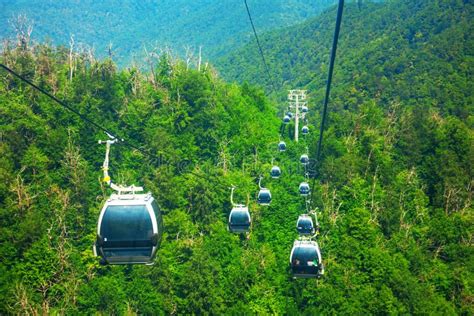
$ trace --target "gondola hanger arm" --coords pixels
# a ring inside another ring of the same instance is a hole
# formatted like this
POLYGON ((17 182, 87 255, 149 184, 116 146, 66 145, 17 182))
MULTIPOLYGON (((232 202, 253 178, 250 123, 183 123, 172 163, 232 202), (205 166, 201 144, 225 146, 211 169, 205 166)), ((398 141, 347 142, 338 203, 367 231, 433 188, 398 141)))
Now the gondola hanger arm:
MULTIPOLYGON (((320 226, 317 215, 318 208, 309 211, 309 215, 313 215, 315 219, 315 233, 312 237, 312 238, 316 238, 319 234, 319 230, 320 226)), ((309 200, 308 202, 310 202, 309 200)))
POLYGON ((111 188, 119 194, 119 195, 123 193, 130 192, 133 194, 137 192, 142 192, 143 188, 132 185, 130 186, 120 186, 113 183, 110 176, 108 172, 109 168, 109 161, 110 149, 111 145, 117 143, 119 140, 108 133, 107 134, 111 139, 103 141, 101 140, 98 141, 99 144, 106 144, 106 151, 102 169, 103 169, 103 182, 107 183, 111 188))
POLYGON ((233 200, 233 195, 235 188, 235 187, 233 184, 231 187, 231 193, 230 200, 233 207, 237 206, 236 205, 233 200))

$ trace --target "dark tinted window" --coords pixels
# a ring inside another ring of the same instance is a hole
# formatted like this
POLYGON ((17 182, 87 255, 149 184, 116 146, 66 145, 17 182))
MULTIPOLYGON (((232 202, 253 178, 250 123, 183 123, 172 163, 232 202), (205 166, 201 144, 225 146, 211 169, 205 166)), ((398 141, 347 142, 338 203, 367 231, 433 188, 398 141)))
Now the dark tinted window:
POLYGON ((162 221, 161 211, 156 201, 157 200, 153 200, 153 201, 151 204, 152 207, 157 221, 159 232, 161 234, 163 224, 162 221))
POLYGON ((308 219, 302 219, 298 221, 298 227, 304 228, 311 229, 313 225, 312 226, 312 221, 308 219))
POLYGON ((259 195, 258 196, 258 200, 263 202, 267 202, 271 200, 271 197, 269 191, 260 191, 259 195))
POLYGON ((317 255, 316 248, 312 247, 296 247, 296 248, 293 253, 292 262, 298 260, 300 265, 306 265, 309 263, 307 262, 312 262, 314 264, 318 264, 318 259, 317 255))
POLYGON ((231 212, 231 223, 234 224, 248 224, 249 222, 249 217, 247 213, 248 212, 241 211, 231 212))
POLYGON ((123 241, 146 240, 150 238, 153 234, 152 222, 145 205, 132 205, 128 206, 108 206, 102 219, 101 230, 101 234, 105 241, 123 241))

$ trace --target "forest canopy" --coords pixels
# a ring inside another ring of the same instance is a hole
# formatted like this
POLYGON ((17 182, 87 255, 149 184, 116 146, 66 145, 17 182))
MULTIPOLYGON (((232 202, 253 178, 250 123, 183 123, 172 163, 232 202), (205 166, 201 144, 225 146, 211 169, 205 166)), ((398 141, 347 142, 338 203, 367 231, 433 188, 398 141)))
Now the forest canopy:
POLYGON ((289 253, 296 237, 296 220, 307 208, 297 189, 304 177, 297 157, 308 150, 310 157, 315 155, 323 93, 335 8, 330 9, 315 20, 262 37, 273 75, 284 83, 280 92, 269 96, 257 84, 268 87, 254 47, 246 46, 217 66, 190 64, 165 53, 150 58, 147 70, 131 66, 120 70, 112 59, 97 59, 92 55, 42 43, 33 43, 21 37, 3 44, 0 62, 51 93, 85 117, 109 129, 148 154, 120 143, 112 147, 110 171, 115 182, 142 185, 154 196, 163 211, 164 235, 154 266, 102 266, 92 252, 100 208, 112 191, 101 181, 105 147, 96 143, 107 135, 10 74, 0 69, 0 314, 366 314, 474 314, 472 298, 474 263, 472 241, 474 223, 472 202, 474 167, 473 72, 473 4, 467 1, 396 1, 380 4, 348 5, 345 10, 322 157, 315 167, 314 202, 322 229, 319 238, 326 273, 321 279, 293 280, 289 272, 289 253), (279 98, 289 87, 309 89, 309 136, 295 143, 291 123, 280 135, 281 111, 286 106, 279 98), (231 186, 236 185, 234 200, 249 203, 253 227, 248 238, 227 232, 231 186), (257 182, 260 174, 273 196, 272 204, 266 208, 256 204, 257 182), (283 46, 288 34, 306 36, 300 46, 283 46), (273 159, 283 169, 280 179, 269 179, 273 159), (287 142, 287 151, 279 154, 276 145, 281 138, 287 142), (243 83, 227 83, 221 75, 243 83))

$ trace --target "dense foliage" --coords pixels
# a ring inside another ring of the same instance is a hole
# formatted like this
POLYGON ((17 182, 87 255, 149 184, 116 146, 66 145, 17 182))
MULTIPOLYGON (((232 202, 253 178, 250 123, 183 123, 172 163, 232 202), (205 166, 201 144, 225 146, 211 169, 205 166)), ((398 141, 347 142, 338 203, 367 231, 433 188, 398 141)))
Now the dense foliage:
MULTIPOLYGON (((153 60, 150 74, 134 68, 119 71, 110 60, 97 61, 87 55, 77 55, 72 64, 67 49, 22 43, 4 49, 1 61, 56 95, 84 114, 155 155, 153 159, 125 146, 113 146, 111 171, 116 182, 142 184, 155 195, 164 212, 165 236, 154 266, 100 266, 91 251, 99 209, 110 191, 99 182, 104 150, 96 141, 107 136, 4 72, 0 77, 0 314, 80 313, 125 314, 258 314, 473 314, 472 297, 474 263, 472 243, 473 212, 472 201, 474 155, 472 67, 472 5, 458 1, 438 1, 434 4, 400 2, 395 6, 348 7, 343 32, 350 27, 355 47, 343 43, 351 37, 343 34, 321 164, 317 166, 314 207, 318 207, 322 230, 320 241, 327 273, 321 280, 291 280, 288 270, 288 256, 296 235, 295 220, 306 206, 296 192, 303 177, 297 159, 308 144, 312 155, 317 134, 314 130, 319 120, 314 104, 320 101, 329 43, 319 59, 307 63, 308 70, 322 68, 319 79, 295 71, 292 84, 311 89, 311 134, 307 141, 292 143, 290 129, 284 132, 289 148, 283 155, 276 152, 280 124, 275 103, 250 84, 228 84, 217 78, 212 67, 195 70, 165 54, 153 60), (244 201, 249 197, 254 226, 248 239, 227 233, 230 185, 238 185, 236 200, 244 201), (260 207, 255 203, 256 177, 266 175, 265 181, 275 198, 269 208, 260 207), (281 179, 271 181, 268 175, 272 158, 276 158, 284 173, 281 179), (392 20, 393 32, 376 26, 392 20), (420 30, 422 36, 406 37, 420 30)), ((234 61, 242 73, 257 74, 258 60, 250 58, 248 66, 244 60, 234 61)), ((331 36, 332 23, 322 23, 317 29, 310 22, 302 27, 331 36)), ((301 58, 315 58, 302 48, 297 50, 301 58)), ((319 21, 332 21, 335 11, 330 11, 319 21)), ((271 56, 273 70, 280 67, 271 56)), ((295 67, 302 60, 295 56, 295 67)))
MULTIPOLYGON (((145 45, 150 52, 156 46, 162 50, 167 46, 180 54, 185 55, 185 47, 189 48, 189 53, 198 54, 198 47, 202 45, 205 58, 218 56, 229 51, 250 38, 251 30, 243 1, 187 0, 172 0, 122 1, 112 0, 93 1, 89 0, 73 1, 48 1, 18 0, 14 1, 1 1, 0 10, 0 38, 15 34, 15 30, 10 25, 18 14, 25 15, 34 22, 33 37, 41 41, 49 38, 57 45, 68 45, 73 34, 76 48, 85 45, 94 47, 98 57, 106 56, 107 48, 111 42, 115 60, 121 65, 128 65, 133 55, 142 56, 145 45)), ((267 0, 266 2, 250 0, 248 2, 257 21, 257 26, 260 31, 292 25, 298 23, 307 18, 318 14, 334 2, 334 0, 320 0, 311 2, 299 0, 267 0)), ((142 61, 139 56, 136 61, 142 61)))

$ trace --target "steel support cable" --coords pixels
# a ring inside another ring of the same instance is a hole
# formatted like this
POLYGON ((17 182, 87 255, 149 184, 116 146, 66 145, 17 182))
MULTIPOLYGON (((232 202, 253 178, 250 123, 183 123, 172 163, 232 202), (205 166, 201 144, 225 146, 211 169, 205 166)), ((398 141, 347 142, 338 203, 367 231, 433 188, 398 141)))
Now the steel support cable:
MULTIPOLYGON (((40 87, 16 72, 4 64, 0 63, 0 67, 19 79, 45 95, 60 105, 76 115, 83 121, 104 132, 111 136, 111 137, 119 140, 122 144, 138 151, 144 155, 154 160, 161 161, 161 157, 157 156, 142 149, 130 143, 120 136, 111 131, 88 118, 72 107, 59 99, 55 96, 44 89, 40 87)), ((200 175, 193 171, 188 171, 188 173, 207 180, 211 180, 205 175, 200 175)))
MULTIPOLYGON (((326 89, 321 123, 316 155, 316 163, 315 167, 318 168, 320 164, 320 160, 322 144, 323 140, 323 134, 326 121, 327 111, 329 99, 334 67, 339 36, 343 13, 344 4, 344 0, 339 0, 337 12, 336 22, 331 53, 327 84, 326 85, 326 89)), ((316 176, 314 176, 312 181, 311 202, 312 200, 312 195, 314 191, 314 188, 316 176)))
POLYGON ((98 124, 64 102, 60 100, 55 96, 32 82, 24 77, 5 65, 0 63, 0 67, 19 79, 45 95, 60 105, 76 115, 82 120, 100 130, 108 134, 113 138, 117 139, 126 145, 148 156, 153 157, 155 156, 134 145, 130 143, 123 138, 106 128, 98 124))
POLYGON ((248 4, 247 5, 247 0, 244 0, 245 5, 246 9, 253 31, 259 50, 262 59, 264 64, 265 69, 271 85, 272 86, 272 90, 276 93, 275 86, 273 79, 270 73, 269 68, 264 55, 263 50, 260 43, 255 27, 253 21, 248 4))

